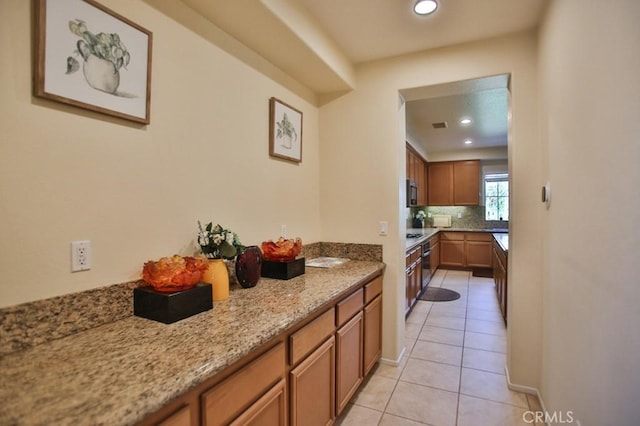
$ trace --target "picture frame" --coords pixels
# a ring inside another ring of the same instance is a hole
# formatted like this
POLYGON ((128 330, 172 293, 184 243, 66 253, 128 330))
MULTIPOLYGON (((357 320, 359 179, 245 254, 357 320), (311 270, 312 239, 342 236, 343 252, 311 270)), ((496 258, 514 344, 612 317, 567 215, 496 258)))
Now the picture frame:
POLYGON ((274 97, 270 98, 269 117, 269 152, 270 156, 297 163, 302 162, 302 149, 303 113, 297 109, 274 97))
POLYGON ((152 33, 146 29, 93 0, 35 0, 35 35, 36 45, 34 71, 34 95, 39 97, 144 124, 150 124, 150 100, 152 49, 152 33))

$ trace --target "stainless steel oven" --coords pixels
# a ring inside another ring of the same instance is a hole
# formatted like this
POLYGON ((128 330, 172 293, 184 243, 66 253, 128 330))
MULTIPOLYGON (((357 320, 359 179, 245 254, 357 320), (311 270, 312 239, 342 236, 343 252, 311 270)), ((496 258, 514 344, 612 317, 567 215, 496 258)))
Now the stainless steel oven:
POLYGON ((416 206, 417 204, 417 199, 418 193, 417 195, 418 190, 417 183, 414 181, 407 179, 406 184, 407 189, 406 200, 407 207, 412 206, 416 206))

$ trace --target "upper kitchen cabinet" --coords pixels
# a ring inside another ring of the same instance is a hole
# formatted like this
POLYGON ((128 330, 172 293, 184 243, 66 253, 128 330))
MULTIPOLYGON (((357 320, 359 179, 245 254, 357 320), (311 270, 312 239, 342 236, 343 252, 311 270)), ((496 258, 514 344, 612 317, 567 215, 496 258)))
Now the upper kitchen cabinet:
POLYGON ((427 163, 408 143, 406 146, 406 173, 407 179, 414 181, 417 185, 418 190, 417 195, 417 204, 422 206, 427 204, 427 163))
POLYGON ((468 205, 478 205, 480 200, 479 190, 480 188, 480 164, 478 160, 469 160, 467 161, 439 162, 429 163, 428 168, 428 205, 433 206, 468 205))
POLYGON ((453 163, 453 195, 454 205, 478 205, 480 200, 479 186, 480 184, 480 165, 478 160, 471 160, 469 161, 458 161, 453 163))

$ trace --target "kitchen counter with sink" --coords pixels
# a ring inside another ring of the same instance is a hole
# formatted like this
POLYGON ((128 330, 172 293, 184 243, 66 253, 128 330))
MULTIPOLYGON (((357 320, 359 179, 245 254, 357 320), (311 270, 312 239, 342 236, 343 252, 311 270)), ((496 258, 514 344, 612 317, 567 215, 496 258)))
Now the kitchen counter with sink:
POLYGON ((330 269, 307 267, 305 274, 287 281, 262 278, 256 287, 249 289, 233 288, 227 300, 214 303, 213 309, 169 325, 133 316, 26 349, 0 356, 0 424, 99 424, 120 425, 136 423, 177 397, 216 374, 327 304, 383 272, 383 262, 353 260, 330 269))

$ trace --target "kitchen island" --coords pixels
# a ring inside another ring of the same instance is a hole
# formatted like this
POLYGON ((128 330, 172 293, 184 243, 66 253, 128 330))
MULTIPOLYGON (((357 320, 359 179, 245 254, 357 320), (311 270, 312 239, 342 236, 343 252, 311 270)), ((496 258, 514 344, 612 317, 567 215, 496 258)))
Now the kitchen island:
POLYGON ((0 357, 0 424, 98 424, 121 425, 137 423, 195 387, 208 380, 305 319, 325 309, 383 273, 384 264, 378 261, 351 261, 331 269, 307 268, 304 275, 285 281, 262 278, 254 289, 232 289, 229 299, 214 303, 213 309, 169 325, 133 316, 0 357))

